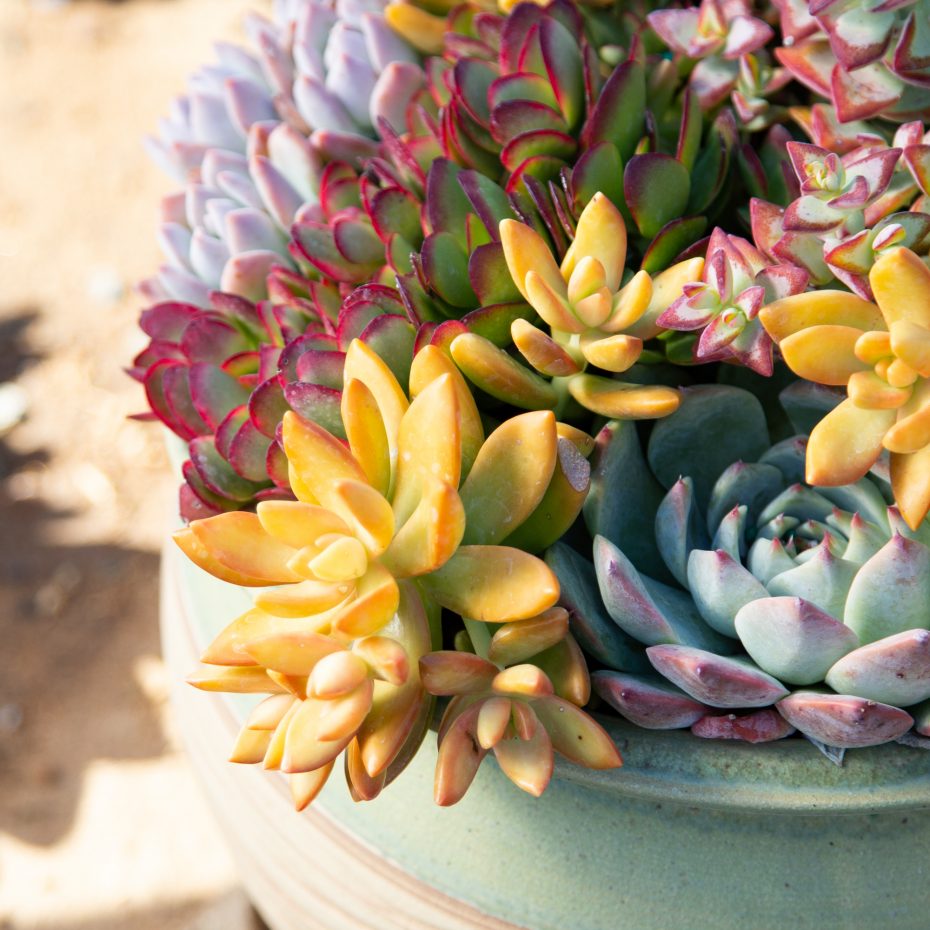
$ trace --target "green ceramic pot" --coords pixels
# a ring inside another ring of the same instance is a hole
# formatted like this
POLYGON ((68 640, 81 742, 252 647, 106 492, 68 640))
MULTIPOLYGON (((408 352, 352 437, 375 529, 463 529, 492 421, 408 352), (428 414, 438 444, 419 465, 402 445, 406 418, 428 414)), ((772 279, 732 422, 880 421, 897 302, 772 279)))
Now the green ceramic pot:
POLYGON ((894 745, 851 752, 844 767, 835 767, 803 739, 757 747, 700 740, 685 732, 650 732, 612 720, 605 722, 624 754, 623 769, 597 774, 564 763, 541 800, 520 792, 487 760, 463 802, 444 810, 431 803, 435 744, 431 736, 411 766, 372 804, 353 804, 341 778, 334 776, 307 813, 295 814, 282 776, 224 761, 252 699, 202 694, 180 683, 205 646, 228 621, 249 607, 248 595, 205 574, 169 545, 163 561, 162 622, 165 654, 176 685, 175 702, 186 746, 237 857, 247 890, 273 930, 372 928, 379 930, 465 930, 520 927, 535 930, 870 930, 926 930, 930 925, 930 755, 894 745))

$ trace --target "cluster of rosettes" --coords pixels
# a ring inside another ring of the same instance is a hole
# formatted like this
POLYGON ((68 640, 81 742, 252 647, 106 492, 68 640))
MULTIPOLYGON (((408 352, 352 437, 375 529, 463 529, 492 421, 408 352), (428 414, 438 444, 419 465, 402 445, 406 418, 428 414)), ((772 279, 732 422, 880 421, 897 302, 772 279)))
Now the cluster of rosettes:
MULTIPOLYGON (((921 535, 930 503, 930 157, 929 0, 890 3, 706 0, 694 8, 590 2, 280 0, 271 19, 248 20, 252 50, 220 45, 217 62, 196 74, 149 148, 184 189, 165 200, 160 238, 167 262, 140 290, 151 303, 140 321, 149 342, 130 370, 144 386, 151 412, 187 444, 178 543, 195 562, 225 581, 258 589, 254 606, 211 645, 194 680, 201 688, 270 693, 249 720, 232 757, 289 771, 299 807, 319 790, 341 752, 354 797, 373 798, 410 760, 434 715, 433 697, 449 697, 439 729, 438 801, 457 801, 489 750, 515 783, 538 795, 551 777, 553 750, 594 768, 620 764, 610 738, 581 708, 591 697, 586 651, 602 698, 617 705, 615 675, 648 669, 621 616, 645 599, 633 575, 610 593, 607 616, 593 606, 592 536, 601 575, 623 560, 667 586, 644 620, 648 649, 701 648, 713 655, 752 650, 729 622, 702 638, 675 639, 658 618, 669 604, 702 603, 710 564, 690 551, 723 552, 736 563, 774 538, 796 569, 852 559, 865 520, 875 533, 921 535), (703 510, 714 483, 740 456, 769 478, 734 504, 734 512, 687 518, 684 542, 669 543, 653 523, 682 509, 698 446, 730 457, 694 494, 703 510), (774 494, 772 464, 786 431, 786 409, 806 435, 806 481, 842 514, 775 512, 756 526, 758 496, 774 494), (770 423, 754 446, 717 428, 737 418, 746 389, 760 399, 770 423), (863 510, 844 488, 872 471, 893 516, 863 510), (673 442, 683 420, 699 428, 699 445, 673 442)), ((690 696, 702 706, 700 732, 722 733, 714 702, 690 696)), ((811 604, 791 614, 804 627, 815 608, 843 626, 843 610, 811 604)), ((839 737, 791 723, 826 746, 839 737)))

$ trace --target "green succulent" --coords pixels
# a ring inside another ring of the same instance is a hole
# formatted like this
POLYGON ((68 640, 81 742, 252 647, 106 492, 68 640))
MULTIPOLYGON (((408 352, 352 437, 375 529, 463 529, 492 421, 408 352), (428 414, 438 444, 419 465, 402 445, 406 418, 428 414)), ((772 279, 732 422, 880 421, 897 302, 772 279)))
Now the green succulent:
MULTIPOLYGON (((893 504, 888 483, 880 465, 858 483, 840 487, 812 487, 804 483, 805 436, 794 436, 771 444, 763 406, 753 394, 734 386, 704 385, 684 390, 680 410, 655 424, 643 450, 634 423, 609 423, 599 437, 586 516, 595 538, 593 566, 563 542, 550 549, 547 558, 560 580, 563 604, 571 610, 574 636, 605 667, 592 675, 594 690, 626 718, 649 729, 691 727, 695 735, 758 742, 784 738, 797 730, 838 758, 848 749, 930 734, 930 521, 911 531, 893 504)), ((791 390, 785 402, 798 411, 791 390)))

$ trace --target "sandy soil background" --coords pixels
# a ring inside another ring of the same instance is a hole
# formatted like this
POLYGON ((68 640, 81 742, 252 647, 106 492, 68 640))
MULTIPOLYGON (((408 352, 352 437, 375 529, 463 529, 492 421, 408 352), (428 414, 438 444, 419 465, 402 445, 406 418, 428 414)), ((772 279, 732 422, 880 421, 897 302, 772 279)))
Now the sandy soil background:
POLYGON ((238 888, 232 864, 176 744, 165 699, 167 681, 159 656, 157 613, 158 553, 175 496, 157 428, 125 419, 144 405, 141 390, 121 372, 142 342, 134 322, 141 306, 131 287, 159 262, 154 237, 158 200, 171 186, 146 159, 140 143, 193 68, 212 59, 212 41, 238 37, 242 11, 268 5, 259 0, 0 1, 0 807, 0 929, 8 930, 243 930, 258 926, 238 888))

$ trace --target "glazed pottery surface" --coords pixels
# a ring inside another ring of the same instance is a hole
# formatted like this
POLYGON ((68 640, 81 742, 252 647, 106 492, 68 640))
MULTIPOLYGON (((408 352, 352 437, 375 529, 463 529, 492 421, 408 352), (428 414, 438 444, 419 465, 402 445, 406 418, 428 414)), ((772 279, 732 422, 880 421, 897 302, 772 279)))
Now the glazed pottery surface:
POLYGON ((409 768, 374 803, 353 804, 338 769, 307 813, 295 814, 283 776, 225 762, 237 731, 254 698, 204 694, 182 684, 201 650, 229 621, 250 607, 247 593, 207 576, 169 543, 163 559, 162 617, 164 652, 175 684, 174 699, 185 745, 236 856, 249 894, 273 930, 336 930, 371 927, 380 930, 504 930, 515 927, 533 930, 818 930, 928 930, 930 922, 930 754, 894 745, 852 752, 841 769, 802 739, 761 746, 698 740, 686 732, 651 732, 606 719, 626 762, 619 771, 594 773, 561 763, 545 796, 536 800, 515 788, 488 759, 462 803, 444 810, 431 802, 436 737, 432 733, 409 768))

